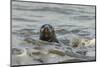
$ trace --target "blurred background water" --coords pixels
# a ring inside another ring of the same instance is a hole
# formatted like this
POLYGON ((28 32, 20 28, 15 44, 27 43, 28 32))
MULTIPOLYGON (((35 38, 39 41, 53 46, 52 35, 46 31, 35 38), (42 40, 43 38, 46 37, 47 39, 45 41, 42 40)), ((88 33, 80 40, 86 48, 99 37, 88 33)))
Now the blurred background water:
MULTIPOLYGON (((12 1, 12 48, 19 48, 23 49, 29 47, 27 48, 32 48, 35 46, 31 45, 26 45, 29 43, 24 43, 24 45, 21 45, 23 44, 19 42, 23 42, 24 39, 31 38, 35 40, 39 40, 39 35, 40 27, 45 24, 49 24, 53 26, 56 32, 57 38, 66 46, 70 45, 71 40, 74 38, 81 38, 91 40, 91 39, 95 39, 95 6, 90 6, 74 5, 54 4, 39 3, 25 2, 12 1)), ((33 60, 29 58, 31 57, 26 58, 27 62, 23 63, 20 63, 22 59, 20 60, 17 59, 18 62, 16 62, 16 58, 14 55, 12 58, 13 65, 20 64, 40 64, 40 62, 36 61, 33 62, 33 60)), ((87 55, 95 57, 95 46, 93 47, 89 48, 90 52, 87 55)), ((58 59, 58 57, 55 61, 55 64, 58 59)), ((20 53, 20 51, 16 50, 16 51, 20 53)), ((25 62, 25 57, 24 60, 25 62)), ((45 63, 48 61, 44 62, 45 63)), ((18 56, 17 58, 19 58, 18 56)), ((48 60, 50 60, 49 58, 48 60)), ((54 63, 53 61, 52 63, 54 63)))

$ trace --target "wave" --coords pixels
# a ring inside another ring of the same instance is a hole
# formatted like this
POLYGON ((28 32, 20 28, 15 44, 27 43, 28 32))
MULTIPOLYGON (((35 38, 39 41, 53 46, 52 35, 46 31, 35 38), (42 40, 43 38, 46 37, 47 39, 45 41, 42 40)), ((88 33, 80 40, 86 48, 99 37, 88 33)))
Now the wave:
MULTIPOLYGON (((95 56, 90 56, 82 54, 82 52, 80 51, 81 53, 76 52, 78 51, 75 52, 75 48, 70 46, 65 45, 62 43, 48 42, 39 40, 31 39, 30 38, 28 39, 23 40, 28 44, 26 45, 30 46, 28 45, 32 43, 33 47, 28 47, 27 47, 23 49, 23 48, 19 50, 18 49, 20 48, 15 48, 18 50, 12 50, 16 52, 13 52, 18 54, 14 54, 13 57, 15 56, 16 57, 17 55, 17 58, 21 58, 19 57, 23 58, 28 57, 33 59, 32 63, 33 62, 39 61, 35 64, 51 63, 52 63, 54 62, 50 62, 53 61, 55 62, 53 63, 66 62, 64 61, 68 62, 83 61, 91 61, 95 60, 95 56), (22 53, 19 52, 22 50, 22 53), (60 59, 57 59, 58 58, 60 59)), ((83 43, 85 43, 85 47, 93 45, 95 45, 95 39, 89 40, 88 41, 85 39, 78 40, 74 39, 74 41, 76 41, 71 43, 76 44, 75 42, 77 42, 78 46, 76 47, 80 47, 82 45, 83 47, 83 43)), ((20 63, 23 62, 24 62, 24 61, 20 59, 20 63)), ((89 53, 88 52, 88 50, 84 50, 87 52, 85 54, 89 53)), ((85 51, 81 48, 80 50, 82 50, 83 52, 85 51)), ((18 64, 19 66, 19 63, 15 63, 18 64)), ((79 51, 78 49, 80 48, 76 49, 79 51)), ((28 60, 29 62, 31 61, 29 60, 28 60)), ((16 58, 15 61, 17 60, 16 58)))

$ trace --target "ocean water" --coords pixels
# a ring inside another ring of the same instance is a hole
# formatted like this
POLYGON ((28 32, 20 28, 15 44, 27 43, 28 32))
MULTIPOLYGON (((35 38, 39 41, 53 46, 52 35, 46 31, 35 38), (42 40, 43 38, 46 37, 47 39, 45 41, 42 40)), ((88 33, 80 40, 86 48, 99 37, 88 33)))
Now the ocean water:
POLYGON ((19 65, 36 64, 40 64, 53 63, 72 62, 87 61, 91 61, 95 60, 95 33, 95 6, 87 6, 77 5, 51 4, 31 2, 24 2, 16 1, 12 1, 12 40, 12 65, 19 65), (40 32, 39 32, 42 25, 44 25, 45 24, 49 24, 53 26, 56 32, 57 39, 62 43, 58 43, 41 41, 39 39, 40 32), (77 47, 73 47, 72 45, 76 45, 75 44, 79 45, 77 47))

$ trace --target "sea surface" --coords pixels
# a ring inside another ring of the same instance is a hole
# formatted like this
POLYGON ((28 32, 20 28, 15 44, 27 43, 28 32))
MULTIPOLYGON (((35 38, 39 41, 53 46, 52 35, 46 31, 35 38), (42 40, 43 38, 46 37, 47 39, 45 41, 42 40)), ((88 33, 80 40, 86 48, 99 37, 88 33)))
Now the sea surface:
POLYGON ((12 1, 12 40, 12 65, 18 65, 37 64, 41 64, 54 63, 71 62, 90 61, 94 61, 95 59, 95 39, 96 35, 95 30, 95 6, 76 5, 64 4, 54 4, 46 3, 28 2, 12 1), (47 42, 39 40, 40 33, 40 29, 43 24, 49 24, 53 26, 56 32, 57 39, 62 43, 47 42), (74 47, 72 46, 76 44, 79 46, 75 47, 74 47))

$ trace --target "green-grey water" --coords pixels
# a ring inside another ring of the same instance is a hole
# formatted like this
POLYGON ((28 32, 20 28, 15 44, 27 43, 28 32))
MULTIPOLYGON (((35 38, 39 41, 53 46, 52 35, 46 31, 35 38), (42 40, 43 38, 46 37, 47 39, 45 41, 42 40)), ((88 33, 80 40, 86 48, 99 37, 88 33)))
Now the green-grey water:
POLYGON ((87 6, 75 5, 51 4, 41 3, 23 2, 13 1, 12 4, 12 65, 18 65, 35 64, 39 64, 54 63, 67 62, 86 61, 90 61, 95 60, 95 42, 94 44, 95 36, 95 6, 87 6), (61 43, 60 44, 41 41, 39 39, 40 32, 39 31, 41 26, 45 24, 49 24, 53 26, 56 32, 57 38, 61 43), (85 43, 85 45, 89 45, 90 46, 80 47, 75 48, 71 46, 73 43, 76 43, 80 45, 80 44, 85 43), (85 41, 88 40, 88 42, 85 41), (75 42, 76 41, 77 39, 77 42, 75 42), (74 42, 72 41, 74 40, 74 42))

